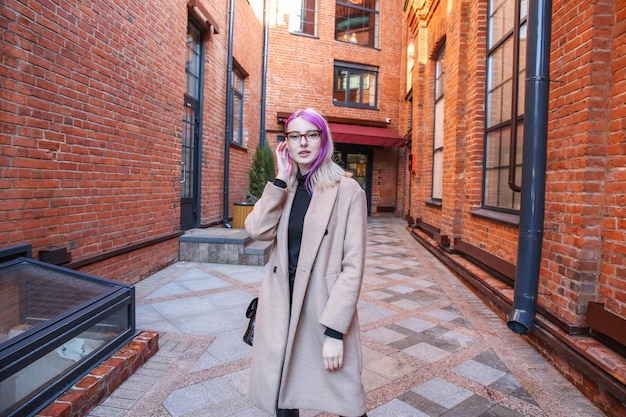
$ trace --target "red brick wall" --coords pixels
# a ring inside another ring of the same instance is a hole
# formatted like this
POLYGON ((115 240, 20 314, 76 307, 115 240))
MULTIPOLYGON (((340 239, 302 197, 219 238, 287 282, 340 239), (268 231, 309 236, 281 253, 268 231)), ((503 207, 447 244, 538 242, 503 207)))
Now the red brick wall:
MULTIPOLYGON (((68 2, 60 0, 27 3, 6 0, 0 13, 2 37, 0 132, 0 248, 25 243, 32 244, 35 259, 40 250, 53 246, 66 247, 76 262, 170 235, 179 230, 181 135, 185 78, 186 40, 188 13, 186 1, 155 1, 139 3, 120 0, 109 2, 68 2)), ((203 4, 218 22, 219 32, 206 37, 202 163, 201 223, 209 223, 223 219, 225 87, 228 32, 228 0, 203 4)), ((253 149, 258 140, 262 27, 248 2, 238 1, 235 16, 239 29, 235 38, 234 57, 249 77, 246 81, 246 132, 253 149)), ((89 265, 81 270, 133 283, 178 258, 177 238, 167 242, 89 265)), ((247 170, 251 154, 244 149, 231 148, 229 198, 240 201, 247 184, 247 170)))
POLYGON ((170 233, 178 229, 178 211, 171 208, 178 203, 178 166, 174 163, 180 156, 179 136, 184 78, 186 8, 166 1, 151 2, 148 7, 134 3, 82 2, 75 6, 66 2, 24 3, 9 0, 2 9, 4 56, 0 69, 2 77, 1 143, 2 177, 0 191, 0 247, 26 242, 33 244, 33 256, 42 248, 54 245, 65 246, 72 251, 73 260, 170 233), (160 18, 164 13, 171 17, 168 22, 160 18))
MULTIPOLYGON (((623 193, 624 176, 610 166, 623 161, 624 147, 608 147, 611 95, 619 95, 620 87, 607 88, 613 83, 611 72, 612 59, 620 57, 611 48, 618 16, 614 14, 614 1, 595 2, 592 7, 574 8, 568 2, 556 1, 553 6, 555 18, 553 23, 551 75, 554 80, 550 94, 550 110, 546 188, 546 206, 544 256, 540 294, 547 293, 540 301, 565 321, 583 324, 588 301, 606 301, 609 296, 612 310, 625 318, 623 291, 621 300, 613 299, 617 276, 611 276, 616 267, 625 267, 621 258, 616 264, 615 257, 622 258, 624 245, 614 243, 624 241, 624 230, 617 232, 619 219, 623 218, 624 200, 619 198, 623 193), (598 274, 603 266, 607 266, 603 274, 598 274)), ((621 94, 623 99, 624 85, 622 81, 621 94)), ((614 136, 613 143, 621 141, 614 136)))
POLYGON ((605 254, 600 269, 599 290, 599 301, 606 303, 605 308, 626 319, 626 200, 625 196, 626 184, 626 120, 626 74, 624 70, 626 62, 626 2, 616 2, 610 42, 613 51, 610 60, 610 84, 608 104, 607 141, 607 157, 606 166, 608 170, 608 176, 605 187, 604 206, 605 217, 602 221, 603 231, 603 250, 605 254))

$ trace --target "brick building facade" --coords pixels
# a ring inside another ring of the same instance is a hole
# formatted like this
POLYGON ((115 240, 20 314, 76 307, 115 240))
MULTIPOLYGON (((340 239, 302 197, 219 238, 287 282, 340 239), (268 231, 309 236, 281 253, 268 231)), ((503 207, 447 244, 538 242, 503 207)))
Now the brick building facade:
MULTIPOLYGON (((244 199, 252 151, 263 138, 273 148, 282 137, 284 119, 301 107, 316 107, 330 122, 339 157, 366 189, 371 216, 391 214, 407 217, 409 231, 505 316, 512 308, 518 249, 521 181, 524 114, 524 60, 514 56, 524 57, 528 18, 521 8, 516 22, 514 0, 303 1, 279 0, 264 1, 224 0, 157 0, 140 4, 119 0, 103 2, 30 1, 4 0, 0 15, 3 57, 0 66, 0 247, 31 243, 34 257, 59 252, 72 258, 65 266, 132 284, 178 259, 178 238, 186 227, 221 227, 231 219, 233 203, 244 199), (518 150, 512 159, 507 147, 517 132, 518 150), (267 23, 268 52, 264 57, 264 15, 267 23)), ((624 321, 626 317, 624 209, 625 113, 626 6, 623 1, 571 2, 553 0, 544 228, 536 324, 528 338, 574 383, 610 415, 625 413, 624 321)))
MULTIPOLYGON (((525 67, 525 52, 534 53, 527 34, 535 29, 526 10, 515 1, 408 1, 405 8, 407 57, 414 56, 404 108, 412 115, 410 158, 414 161, 406 194, 405 214, 412 234, 467 281, 504 316, 512 311, 517 267, 520 257, 520 190, 521 181, 525 120, 532 121, 524 107, 526 77, 533 77, 525 67)), ((610 416, 626 414, 626 331, 626 238, 624 230, 626 145, 623 104, 625 95, 624 44, 626 37, 626 3, 606 1, 592 3, 553 1, 552 5, 549 96, 542 99, 548 108, 542 252, 538 274, 537 314, 529 340, 561 369, 566 376, 610 416)))

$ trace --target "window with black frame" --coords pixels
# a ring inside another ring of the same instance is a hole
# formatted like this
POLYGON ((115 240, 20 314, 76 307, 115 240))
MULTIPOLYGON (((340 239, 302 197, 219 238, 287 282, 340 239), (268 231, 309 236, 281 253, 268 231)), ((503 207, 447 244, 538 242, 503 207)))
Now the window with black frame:
POLYGON ((435 62, 435 72, 434 123, 433 152, 432 187, 431 196, 433 200, 441 201, 443 192, 443 168, 444 130, 444 97, 445 75, 445 46, 442 46, 437 55, 435 62))
POLYGON ((180 179, 180 207, 181 229, 186 230, 195 226, 197 218, 195 207, 197 200, 196 188, 198 179, 197 170, 198 149, 201 145, 201 122, 202 118, 200 112, 202 98, 204 49, 203 34, 200 28, 190 19, 187 29, 185 70, 186 82, 186 89, 183 100, 184 106, 182 124, 182 155, 180 168, 181 172, 180 179))
POLYGON ((520 211, 520 204, 524 112, 524 103, 525 87, 524 83, 527 30, 527 0, 489 0, 487 71, 486 123, 483 198, 483 207, 510 212, 520 211))
POLYGON ((334 66, 333 93, 333 104, 340 106, 367 108, 375 109, 377 106, 377 86, 378 68, 372 66, 342 62, 336 61, 334 66))
POLYGON ((292 0, 289 4, 291 8, 289 15, 289 30, 291 33, 315 36, 317 35, 317 9, 318 7, 317 0, 292 0))
POLYGON ((335 35, 335 40, 348 43, 375 48, 378 48, 379 40, 379 0, 345 0, 336 2, 335 35))
POLYGON ((244 131, 243 127, 244 111, 244 88, 245 80, 243 74, 238 69, 233 70, 232 81, 233 107, 232 111, 233 117, 233 125, 232 142, 239 145, 243 146, 243 141, 244 131))

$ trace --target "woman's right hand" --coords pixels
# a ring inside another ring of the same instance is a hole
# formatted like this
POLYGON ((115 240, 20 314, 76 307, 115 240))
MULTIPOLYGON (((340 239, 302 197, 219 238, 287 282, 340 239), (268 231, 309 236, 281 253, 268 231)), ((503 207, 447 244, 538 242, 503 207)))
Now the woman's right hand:
POLYGON ((276 178, 281 180, 287 182, 293 166, 293 162, 290 157, 287 142, 283 141, 284 142, 280 142, 276 148, 275 152, 277 164, 277 174, 276 178))

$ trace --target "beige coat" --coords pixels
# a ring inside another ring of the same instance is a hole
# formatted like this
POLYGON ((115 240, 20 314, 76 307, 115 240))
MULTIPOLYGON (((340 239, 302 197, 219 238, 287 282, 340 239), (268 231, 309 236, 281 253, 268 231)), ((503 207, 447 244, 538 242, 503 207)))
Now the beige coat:
POLYGON ((359 321, 356 308, 362 281, 365 256, 367 211, 365 194, 356 181, 347 177, 342 177, 340 184, 314 193, 304 221, 301 250, 295 279, 292 310, 290 316, 289 302, 287 230, 289 214, 295 193, 268 183, 261 198, 245 221, 245 228, 253 239, 275 241, 259 296, 250 375, 249 398, 258 406, 272 415, 277 406, 284 409, 308 409, 325 411, 345 416, 361 416, 366 412, 364 390, 361 380, 362 358, 359 321), (322 346, 327 326, 344 334, 344 360, 342 369, 334 372, 324 370, 322 355, 322 346))

